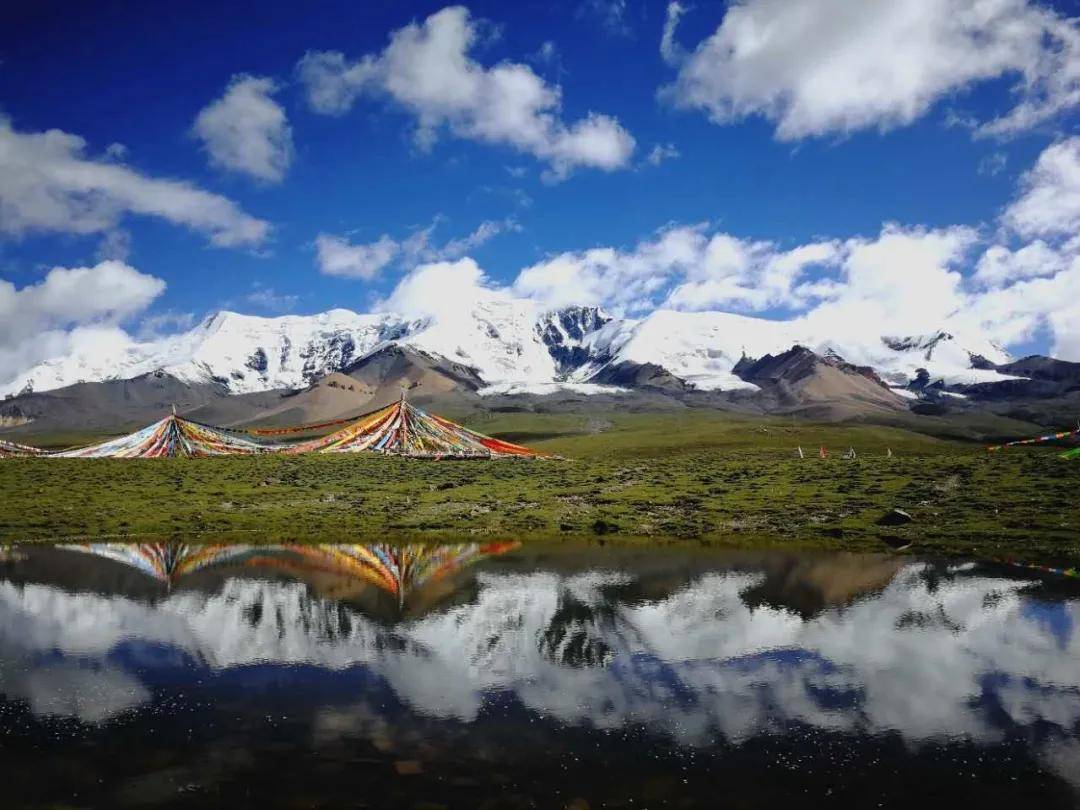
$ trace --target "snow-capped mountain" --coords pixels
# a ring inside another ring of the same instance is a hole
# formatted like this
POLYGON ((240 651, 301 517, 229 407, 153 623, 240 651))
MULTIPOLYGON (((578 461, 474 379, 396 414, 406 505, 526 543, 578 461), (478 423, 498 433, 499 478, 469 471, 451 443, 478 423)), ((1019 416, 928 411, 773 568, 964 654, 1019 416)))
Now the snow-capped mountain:
POLYGON ((590 344, 593 336, 604 326, 615 319, 597 307, 578 307, 574 306, 543 314, 535 325, 535 329, 555 362, 557 372, 561 375, 581 375, 582 370, 594 365, 595 358, 590 344))
POLYGON ((656 364, 700 390, 736 390, 756 387, 740 379, 732 370, 742 357, 759 358, 766 354, 779 354, 798 344, 824 356, 833 354, 857 365, 870 366, 892 385, 904 385, 916 376, 918 369, 926 369, 932 378, 954 385, 1008 379, 996 371, 972 367, 974 358, 981 357, 993 363, 1007 363, 1009 354, 985 339, 968 337, 959 338, 945 332, 899 339, 887 336, 838 341, 829 336, 816 334, 799 321, 776 321, 722 312, 684 312, 659 310, 639 321, 612 320, 585 336, 583 343, 588 358, 569 377, 583 382, 598 373, 606 364, 656 364))
POLYGON ((946 332, 911 336, 875 335, 840 340, 813 332, 801 321, 777 321, 729 313, 658 310, 641 319, 616 318, 595 307, 572 307, 550 311, 527 299, 491 298, 455 312, 415 319, 392 313, 362 314, 339 308, 311 316, 259 317, 221 311, 181 334, 101 350, 100 346, 87 346, 67 356, 53 358, 0 385, 0 395, 49 390, 77 383, 125 379, 160 370, 188 383, 216 383, 235 393, 302 388, 327 373, 338 371, 388 345, 401 344, 472 368, 490 391, 540 390, 566 386, 587 394, 601 389, 591 383, 603 369, 621 364, 654 365, 700 390, 730 391, 755 387, 732 372, 740 358, 782 353, 798 343, 821 354, 834 353, 855 364, 870 366, 892 385, 905 385, 922 369, 949 384, 970 384, 1010 379, 988 365, 1009 362, 1008 354, 980 336, 961 336, 946 332))
POLYGON ((208 318, 188 332, 151 341, 130 344, 121 351, 102 356, 91 347, 40 364, 5 387, 5 394, 25 390, 43 391, 77 383, 129 378, 160 370, 188 383, 218 382, 234 393, 303 387, 321 375, 342 368, 378 346, 409 332, 410 324, 395 315, 361 315, 341 308, 315 315, 268 318, 220 312, 208 318))

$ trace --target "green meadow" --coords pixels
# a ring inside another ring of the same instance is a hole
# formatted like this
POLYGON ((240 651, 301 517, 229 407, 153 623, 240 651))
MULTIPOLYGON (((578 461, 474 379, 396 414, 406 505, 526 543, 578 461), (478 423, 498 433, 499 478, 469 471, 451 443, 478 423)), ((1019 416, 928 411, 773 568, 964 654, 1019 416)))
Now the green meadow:
POLYGON ((913 552, 1071 562, 1080 559, 1079 463, 1059 459, 1060 448, 1016 448, 990 455, 982 445, 929 437, 895 427, 819 425, 692 411, 678 414, 537 415, 503 414, 468 422, 471 427, 560 456, 546 460, 434 461, 359 455, 146 460, 14 459, 0 461, 0 537, 3 541, 237 537, 250 542, 289 539, 331 541, 482 538, 555 540, 588 538, 605 542, 658 543, 690 540, 711 545, 787 544, 834 549, 885 550, 907 546, 913 552), (913 521, 897 527, 878 523, 894 507, 908 511, 913 521), (850 446, 857 458, 841 457, 850 446), (824 444, 828 458, 817 457, 824 444))

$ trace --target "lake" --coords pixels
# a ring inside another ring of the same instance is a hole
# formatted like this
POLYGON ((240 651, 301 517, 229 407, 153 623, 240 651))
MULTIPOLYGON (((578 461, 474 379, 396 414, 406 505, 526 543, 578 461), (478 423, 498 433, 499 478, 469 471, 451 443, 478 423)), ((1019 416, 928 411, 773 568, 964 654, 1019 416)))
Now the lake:
POLYGON ((1060 573, 1000 563, 879 555, 501 543, 434 546, 382 544, 208 545, 176 543, 5 546, 0 553, 0 760, 7 806, 169 807, 574 808, 829 806, 902 807, 916 801, 999 807, 1075 807, 1080 796, 1080 581, 1060 573))

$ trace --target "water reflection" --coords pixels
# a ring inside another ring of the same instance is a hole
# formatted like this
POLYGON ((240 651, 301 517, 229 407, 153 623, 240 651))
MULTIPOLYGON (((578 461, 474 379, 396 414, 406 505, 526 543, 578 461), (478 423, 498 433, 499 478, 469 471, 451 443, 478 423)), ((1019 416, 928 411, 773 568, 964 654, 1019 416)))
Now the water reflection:
POLYGON ((536 551, 512 545, 137 546, 109 545, 12 549, 0 566, 0 693, 39 718, 65 717, 96 725, 158 707, 180 692, 214 706, 228 699, 231 711, 265 711, 263 698, 300 718, 316 742, 358 737, 391 748, 474 734, 467 744, 495 759, 513 759, 528 745, 523 734, 516 750, 483 747, 491 717, 542 718, 548 729, 531 743, 547 751, 559 733, 644 733, 668 746, 700 752, 813 732, 861 741, 898 737, 912 751, 926 745, 1013 746, 1060 782, 1080 774, 1080 592, 1069 583, 988 565, 903 561, 889 556, 536 551))
POLYGON ((180 542, 151 543, 99 543, 57 546, 61 549, 85 553, 124 564, 172 588, 185 578, 214 567, 237 566, 269 572, 276 570, 307 580, 330 577, 346 584, 347 592, 354 586, 372 585, 393 596, 400 611, 404 611, 407 602, 418 602, 422 611, 428 603, 419 597, 445 579, 486 557, 505 553, 517 547, 518 542, 469 543, 446 545, 424 544, 294 544, 272 545, 218 544, 191 544, 180 542))

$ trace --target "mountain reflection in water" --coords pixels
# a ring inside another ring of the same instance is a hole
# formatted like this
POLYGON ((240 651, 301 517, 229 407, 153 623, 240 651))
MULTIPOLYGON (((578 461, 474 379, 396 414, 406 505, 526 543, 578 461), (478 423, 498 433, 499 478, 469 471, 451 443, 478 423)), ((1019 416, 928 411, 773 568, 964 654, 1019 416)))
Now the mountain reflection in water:
POLYGON ((20 801, 200 805, 231 801, 339 803, 362 788, 368 806, 411 807, 420 799, 447 806, 561 806, 580 795, 596 806, 716 806, 717 790, 750 806, 806 797, 854 806, 919 798, 976 797, 993 807, 1035 797, 1044 806, 1074 806, 1080 796, 1080 592, 1074 581, 992 565, 864 555, 572 549, 540 550, 515 544, 205 546, 194 544, 7 547, 0 561, 0 770, 20 801), (21 776, 36 767, 49 777, 38 782, 21 776))

